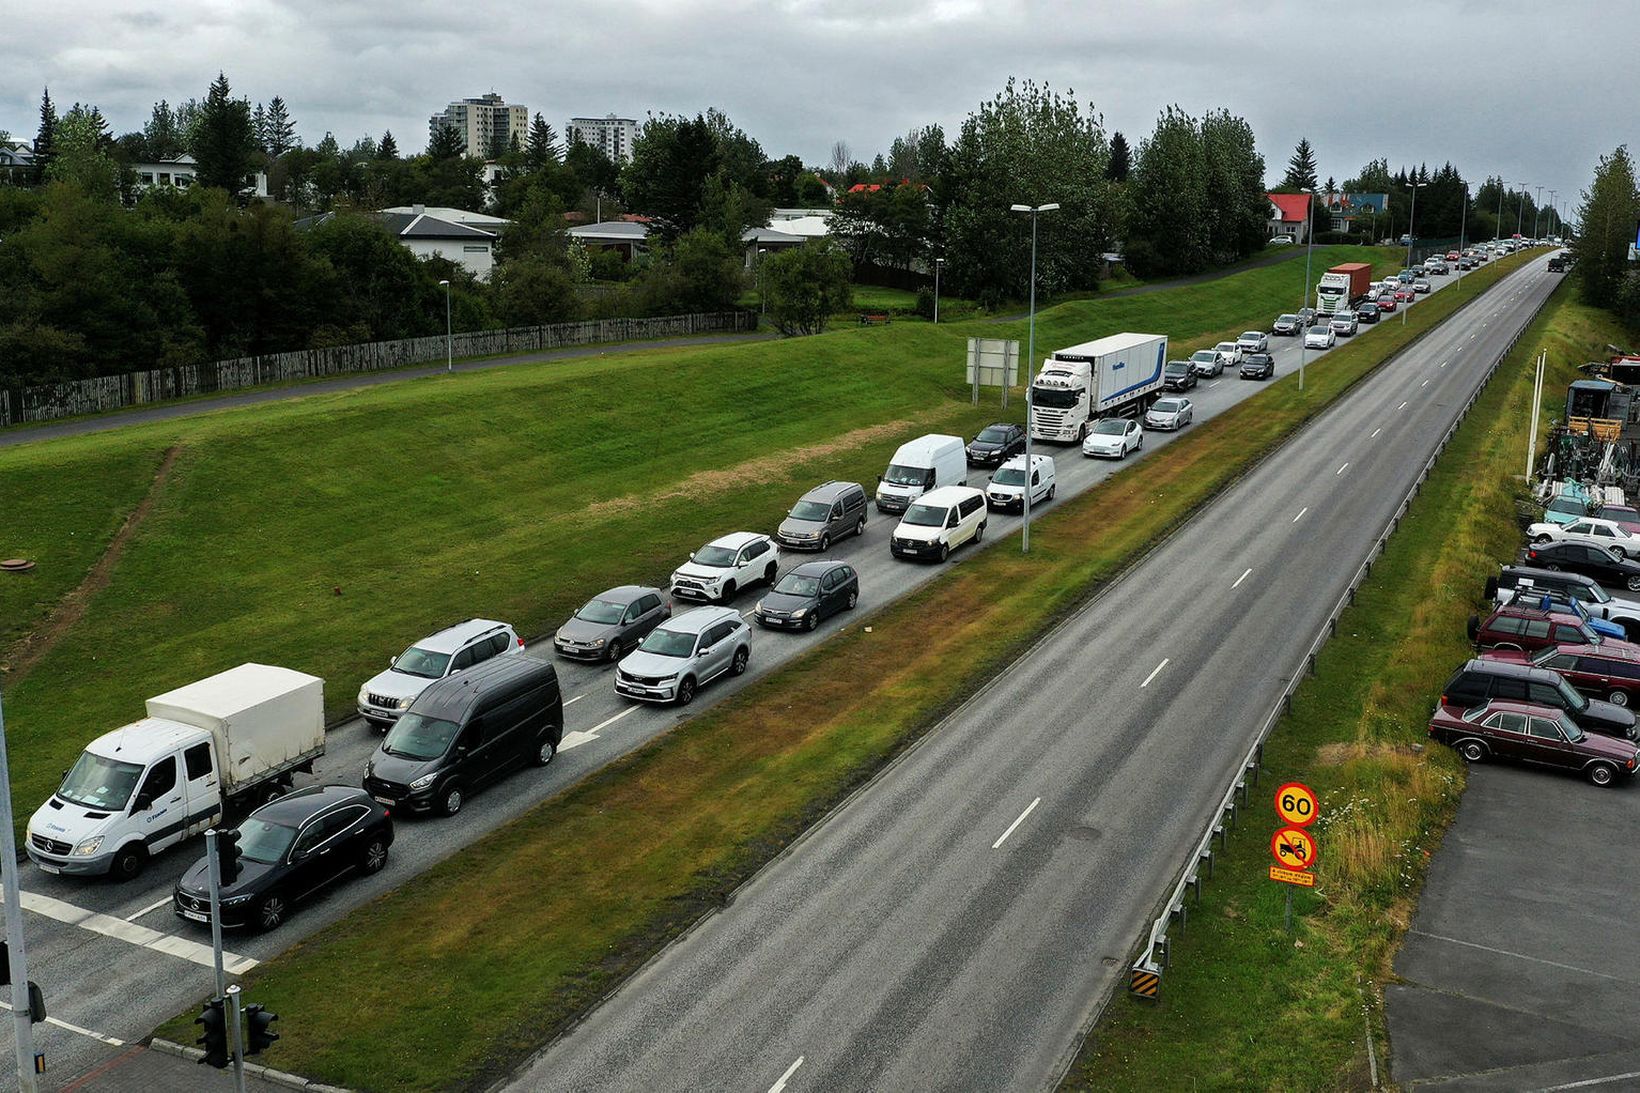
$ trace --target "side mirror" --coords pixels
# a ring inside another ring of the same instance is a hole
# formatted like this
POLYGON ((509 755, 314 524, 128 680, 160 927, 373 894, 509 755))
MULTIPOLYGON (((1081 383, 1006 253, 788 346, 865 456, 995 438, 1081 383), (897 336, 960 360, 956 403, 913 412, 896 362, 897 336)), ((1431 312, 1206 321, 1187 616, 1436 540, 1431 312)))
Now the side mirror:
POLYGON ((389 663, 390 667, 396 667, 397 655, 390 657, 389 663))
POLYGON ((691 552, 688 557, 692 561, 695 557, 695 552, 691 552))

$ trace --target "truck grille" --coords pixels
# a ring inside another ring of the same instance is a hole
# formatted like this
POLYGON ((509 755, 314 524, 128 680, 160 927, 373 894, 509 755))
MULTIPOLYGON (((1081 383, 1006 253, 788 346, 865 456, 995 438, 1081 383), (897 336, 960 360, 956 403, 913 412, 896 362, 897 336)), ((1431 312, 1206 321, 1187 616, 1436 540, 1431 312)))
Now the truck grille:
POLYGON ((52 839, 36 834, 30 834, 30 840, 37 849, 50 854, 67 856, 73 851, 71 844, 52 839))
POLYGON ((367 704, 372 706, 390 709, 396 709, 398 706, 398 699, 372 693, 366 693, 367 704))

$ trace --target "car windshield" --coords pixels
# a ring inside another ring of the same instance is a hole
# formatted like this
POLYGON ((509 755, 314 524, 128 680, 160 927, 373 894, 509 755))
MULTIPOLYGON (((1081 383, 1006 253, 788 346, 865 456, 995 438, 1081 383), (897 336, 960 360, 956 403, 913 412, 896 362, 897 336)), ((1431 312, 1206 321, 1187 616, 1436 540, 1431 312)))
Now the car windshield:
POLYGON ((1047 408, 1064 409, 1076 407, 1083 392, 1080 388, 1073 389, 1045 388, 1032 386, 1031 397, 1033 405, 1047 408))
POLYGON ((1557 677, 1556 684, 1566 708, 1576 711, 1581 712, 1587 709, 1589 704, 1588 700, 1578 692, 1562 677, 1557 677))
POLYGON ((1099 435, 1119 436, 1125 434, 1128 428, 1126 421, 1117 419, 1106 419, 1098 422, 1094 427, 1092 432, 1099 435))
POLYGON ((1574 722, 1563 714, 1558 719, 1559 726, 1567 740, 1573 743, 1581 743, 1587 734, 1574 722))
POLYGON ((993 484, 1014 486, 1023 485, 1025 481, 1025 473, 1022 467, 1008 467, 1000 470, 993 477, 993 484))
POLYGON ((789 595, 808 598, 817 595, 819 587, 819 581, 817 577, 793 573, 789 573, 774 587, 773 592, 789 595))
POLYGON ((417 647, 411 647, 396 659, 393 668, 399 672, 423 678, 438 679, 443 677, 451 659, 451 654, 431 652, 417 647))
POLYGON ((594 599, 581 608, 575 615, 577 619, 597 624, 614 624, 620 622, 625 610, 624 604, 598 599, 594 599))
POLYGON ((1212 363, 1216 358, 1216 353, 1211 350, 1201 350, 1193 353, 1191 360, 1203 363, 1212 363))
POLYGON ((1297 322, 1297 316, 1293 314, 1283 314, 1278 317, 1277 322, 1290 324, 1297 322))
POLYGON ((733 566, 737 553, 735 549, 714 545, 707 545, 696 552, 691 561, 702 566, 722 568, 733 566))
POLYGON ((1235 342, 1225 341, 1216 344, 1216 350, 1227 353, 1234 352, 1238 346, 1235 342))
POLYGON ((910 505, 902 518, 903 523, 915 526, 924 526, 939 527, 944 525, 947 517, 947 509, 942 507, 924 504, 910 505))
POLYGON ((457 723, 411 712, 402 715, 389 731, 381 746, 385 754, 421 761, 430 760, 444 755, 458 730, 457 723))
POLYGON ((239 826, 239 853, 244 859, 265 864, 274 864, 280 861, 296 837, 296 828, 252 817, 239 826))
POLYGON ((107 758, 84 751, 64 779, 56 794, 64 800, 98 810, 118 811, 124 809, 132 794, 143 768, 139 765, 107 758))
POLYGON ((924 468, 890 464, 884 476, 884 482, 896 485, 916 486, 921 485, 927 480, 928 470, 924 468))
POLYGON ((1165 414, 1177 412, 1181 407, 1180 403, 1176 400, 1166 399, 1156 401, 1153 407, 1154 411, 1165 414))
POLYGON ((1175 361, 1173 362, 1168 362, 1164 369, 1167 375, 1176 375, 1183 374, 1189 371, 1189 362, 1175 361))
POLYGON ((1255 341, 1260 341, 1263 337, 1262 332, 1256 331, 1247 331, 1242 334, 1240 338, 1255 341))
POLYGON ((1586 505, 1578 500, 1561 496, 1550 502, 1547 507, 1547 511, 1551 512, 1571 514, 1581 516, 1586 514, 1586 505))
POLYGON ((807 500, 800 500, 789 513, 789 517, 795 520, 817 522, 826 520, 830 512, 830 505, 822 502, 807 500))
POLYGON ((696 636, 691 633, 685 633, 659 628, 650 633, 644 640, 640 647, 641 651, 667 657, 687 657, 693 650, 696 636))
POLYGON ((984 428, 975 439, 980 442, 995 443, 1003 443, 1007 441, 1009 434, 1008 428, 1004 426, 994 425, 984 428))
POLYGON ((1578 589, 1580 594, 1597 603, 1606 603, 1611 601, 1611 597, 1601 585, 1592 584, 1587 586, 1583 586, 1578 589))

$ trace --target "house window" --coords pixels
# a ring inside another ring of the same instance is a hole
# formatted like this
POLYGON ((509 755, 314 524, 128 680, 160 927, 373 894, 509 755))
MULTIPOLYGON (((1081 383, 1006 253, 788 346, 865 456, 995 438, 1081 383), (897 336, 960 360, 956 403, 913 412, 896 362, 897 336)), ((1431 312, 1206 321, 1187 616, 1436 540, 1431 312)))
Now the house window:
POLYGON ((464 245, 462 250, 466 253, 489 253, 489 249, 488 245, 464 245))
POLYGON ((154 176, 152 172, 145 172, 140 175, 140 179, 143 185, 154 185, 154 176))

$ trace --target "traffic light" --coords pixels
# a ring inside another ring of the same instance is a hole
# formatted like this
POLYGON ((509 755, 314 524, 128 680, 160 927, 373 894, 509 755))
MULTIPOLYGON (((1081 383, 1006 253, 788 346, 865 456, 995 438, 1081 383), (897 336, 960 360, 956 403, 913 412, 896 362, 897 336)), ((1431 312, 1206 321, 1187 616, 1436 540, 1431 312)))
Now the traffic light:
POLYGON ((226 1021, 224 1000, 219 998, 207 1000, 195 1023, 204 1025, 203 1034, 196 1042, 202 1046, 205 1055, 199 1061, 220 1069, 228 1067, 231 1057, 228 1028, 226 1021))
POLYGON ((278 1015, 266 1010, 261 1004, 249 1004, 245 1011, 247 1027, 247 1038, 246 1055, 253 1055, 262 1052, 280 1038, 279 1034, 272 1031, 272 1023, 278 1019, 278 1015))
POLYGON ((241 872, 241 852, 239 846, 241 835, 238 829, 219 829, 217 833, 217 848, 221 883, 225 885, 233 882, 241 872))

